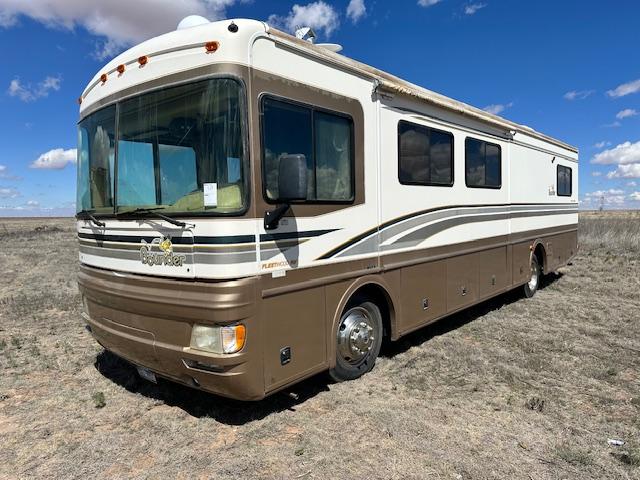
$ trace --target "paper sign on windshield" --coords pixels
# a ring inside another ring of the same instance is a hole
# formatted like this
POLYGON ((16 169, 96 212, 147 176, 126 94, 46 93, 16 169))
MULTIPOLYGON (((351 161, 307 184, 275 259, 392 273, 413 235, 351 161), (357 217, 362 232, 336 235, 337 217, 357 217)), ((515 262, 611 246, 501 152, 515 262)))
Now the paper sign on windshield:
POLYGON ((204 191, 204 207, 216 207, 218 202, 217 195, 217 183, 204 183, 203 187, 204 191))

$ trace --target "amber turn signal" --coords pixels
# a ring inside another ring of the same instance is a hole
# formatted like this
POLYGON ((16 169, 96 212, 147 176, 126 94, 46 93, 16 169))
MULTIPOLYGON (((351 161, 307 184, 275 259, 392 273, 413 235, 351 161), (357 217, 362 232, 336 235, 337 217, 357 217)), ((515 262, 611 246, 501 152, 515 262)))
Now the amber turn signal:
POLYGON ((219 47, 219 42, 215 41, 210 41, 212 42, 208 42, 205 44, 205 48, 207 52, 208 53, 212 53, 217 51, 219 47))

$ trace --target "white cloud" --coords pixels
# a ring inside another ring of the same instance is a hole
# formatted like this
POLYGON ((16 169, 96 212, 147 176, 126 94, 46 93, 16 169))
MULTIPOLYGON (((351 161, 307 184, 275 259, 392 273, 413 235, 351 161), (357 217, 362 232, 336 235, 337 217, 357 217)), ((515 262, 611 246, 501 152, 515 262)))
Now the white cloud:
POLYGON ((634 109, 624 109, 616 114, 616 118, 620 120, 624 119, 625 118, 632 117, 638 115, 638 112, 634 109))
POLYGON ((25 102, 31 102, 43 97, 47 97, 51 91, 56 91, 60 90, 60 85, 62 80, 60 76, 54 77, 48 76, 36 85, 22 83, 18 77, 14 78, 10 83, 7 92, 11 97, 16 97, 25 102))
POLYGON ((603 125, 603 127, 608 128, 616 128, 621 126, 621 124, 619 121, 615 121, 615 122, 608 124, 603 125))
POLYGON ((475 3, 471 4, 465 5, 464 12, 467 15, 473 15, 479 10, 486 7, 488 5, 485 3, 475 3))
POLYGON ((640 202, 640 192, 634 192, 629 195, 630 200, 640 202))
POLYGON ((595 93, 595 90, 585 90, 577 91, 573 90, 575 91, 570 91, 564 94, 563 97, 565 100, 572 101, 577 100, 581 100, 585 99, 594 93, 595 93))
POLYGON ((482 109, 485 111, 492 114, 497 115, 504 111, 505 110, 512 107, 513 106, 513 102, 509 102, 511 103, 503 104, 492 104, 485 107, 482 109))
POLYGON ((607 91, 607 95, 612 98, 619 98, 631 94, 635 93, 640 92, 640 79, 636 79, 638 80, 631 81, 627 83, 619 85, 619 86, 612 90, 607 91))
POLYGON ((586 203, 598 202, 602 202, 607 205, 622 206, 625 202, 625 196, 623 190, 615 189, 611 189, 607 190, 600 190, 593 192, 589 192, 585 194, 586 203))
POLYGON ((611 146, 611 142, 606 141, 602 141, 600 142, 596 142, 598 143, 594 144, 594 148, 599 149, 601 149, 607 146, 611 146))
POLYGON ((0 216, 5 217, 22 217, 26 215, 33 217, 35 216, 40 217, 72 217, 75 213, 75 207, 66 206, 66 205, 54 207, 31 206, 27 204, 15 206, 15 205, 0 205, 0 216))
POLYGON ((423 7, 429 7, 437 4, 441 2, 443 0, 418 0, 418 5, 422 6, 423 7))
POLYGON ((76 149, 71 149, 65 150, 61 148, 53 149, 40 155, 30 166, 30 168, 41 169, 63 169, 67 164, 76 163, 76 149))
POLYGON ((607 179, 620 178, 640 178, 640 163, 634 163, 636 164, 619 165, 616 170, 612 171, 607 174, 607 179))
POLYGON ((16 198, 20 196, 20 191, 19 193, 16 189, 9 187, 0 187, 0 198, 16 198))
POLYGON ((34 200, 28 200, 26 204, 26 206, 31 207, 36 207, 40 205, 38 201, 34 200))
POLYGON ((346 14, 349 19, 355 24, 362 18, 366 15, 366 8, 364 0, 350 0, 347 9, 346 14))
POLYGON ((594 171, 590 174, 594 177, 598 177, 602 175, 602 172, 598 171, 594 171))
POLYGON ((78 27, 83 27, 92 34, 106 39, 98 44, 98 55, 112 55, 130 45, 175 29, 181 19, 192 14, 202 15, 212 20, 224 18, 226 8, 241 0, 111 0, 103 2, 84 0, 0 0, 0 27, 10 27, 16 24, 21 16, 26 16, 49 27, 73 30, 78 27))
POLYGON ((330 36, 332 32, 339 27, 339 18, 338 14, 332 6, 320 0, 303 6, 294 4, 288 15, 284 17, 273 14, 269 16, 268 23, 293 33, 297 29, 303 27, 310 27, 317 32, 324 32, 325 36, 330 36))
POLYGON ((0 165, 0 179, 11 180, 21 180, 21 177, 16 176, 8 174, 8 168, 4 165, 0 165))
POLYGON ((592 164, 627 164, 640 163, 640 141, 632 144, 631 142, 627 141, 611 149, 605 150, 595 155, 591 161, 592 164))
POLYGON ((631 187, 635 187, 637 186, 637 182, 633 181, 629 181, 628 183, 627 181, 627 186, 631 187))

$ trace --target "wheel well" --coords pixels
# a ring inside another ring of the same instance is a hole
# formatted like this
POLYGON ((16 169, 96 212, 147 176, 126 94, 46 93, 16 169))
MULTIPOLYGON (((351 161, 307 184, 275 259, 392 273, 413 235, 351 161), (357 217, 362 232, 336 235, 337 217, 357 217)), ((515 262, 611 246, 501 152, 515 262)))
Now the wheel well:
POLYGON ((352 295, 347 305, 348 306, 355 301, 360 301, 364 299, 370 300, 378 306, 381 312, 385 339, 390 341, 392 334, 391 327, 395 312, 391 299, 386 290, 381 285, 370 283, 358 288, 352 295))
POLYGON ((535 246, 534 254, 536 257, 541 268, 543 273, 546 273, 546 252, 542 243, 538 243, 536 247, 535 246))

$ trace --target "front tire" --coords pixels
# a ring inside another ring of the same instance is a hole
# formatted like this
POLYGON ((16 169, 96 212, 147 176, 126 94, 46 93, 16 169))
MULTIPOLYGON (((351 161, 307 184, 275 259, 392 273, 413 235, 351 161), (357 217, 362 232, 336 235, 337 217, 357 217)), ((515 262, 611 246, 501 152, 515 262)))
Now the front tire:
POLYGON ((541 277, 541 268, 537 258, 534 254, 531 260, 531 275, 530 279, 524 286, 524 292, 526 297, 529 298, 533 297, 537 291, 540 283, 541 277))
POLYGON ((348 304, 342 315, 336 333, 336 366, 328 371, 332 379, 339 382, 356 379, 368 372, 373 368, 381 348, 383 333, 382 315, 378 306, 370 301, 360 301, 356 299, 348 304))

